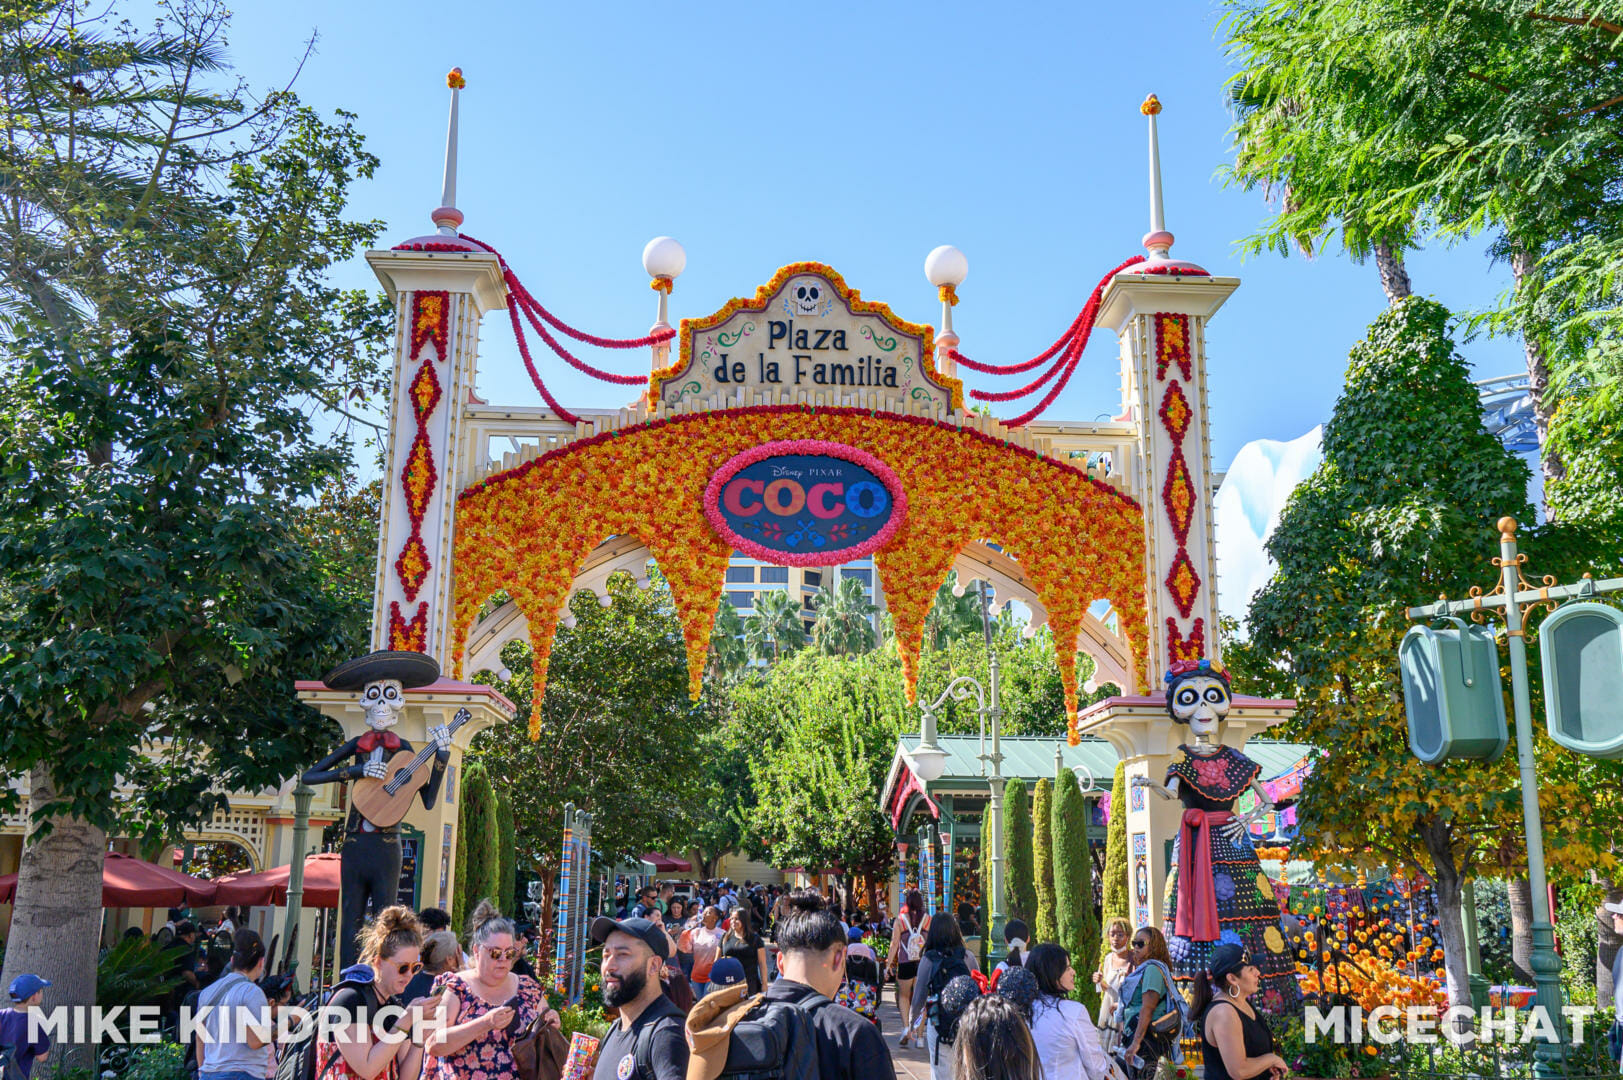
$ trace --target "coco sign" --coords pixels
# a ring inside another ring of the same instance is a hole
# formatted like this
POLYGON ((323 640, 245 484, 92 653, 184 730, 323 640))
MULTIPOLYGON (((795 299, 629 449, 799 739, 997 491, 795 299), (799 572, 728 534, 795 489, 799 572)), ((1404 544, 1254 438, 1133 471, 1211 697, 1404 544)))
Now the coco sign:
POLYGON ((873 455, 846 445, 817 440, 789 440, 764 444, 733 457, 714 474, 705 489, 705 513, 713 528, 737 550, 764 561, 797 566, 828 566, 864 556, 886 545, 905 520, 906 497, 896 473, 873 455))

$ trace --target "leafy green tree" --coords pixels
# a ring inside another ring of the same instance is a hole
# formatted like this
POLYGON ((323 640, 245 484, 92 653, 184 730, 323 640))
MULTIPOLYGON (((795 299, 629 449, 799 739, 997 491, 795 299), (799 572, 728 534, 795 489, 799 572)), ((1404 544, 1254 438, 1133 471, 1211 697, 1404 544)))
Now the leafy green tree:
POLYGON ((745 643, 745 625, 731 601, 724 598, 718 609, 716 619, 712 631, 710 652, 706 675, 712 683, 721 684, 737 678, 748 668, 749 656, 745 643))
MULTIPOLYGON (((1350 355, 1346 389, 1324 431, 1324 462, 1292 495, 1267 546, 1279 570, 1251 602, 1251 648, 1286 665, 1295 681, 1296 716, 1280 733, 1324 750, 1298 809, 1303 836, 1318 848, 1422 867, 1440 896, 1440 933, 1452 1002, 1468 1002, 1459 889, 1478 867, 1485 837, 1522 828, 1514 754, 1491 764, 1465 761, 1423 766, 1409 751, 1397 664, 1398 645, 1408 625, 1402 610, 1444 594, 1458 597, 1496 572, 1485 557, 1497 549, 1496 519, 1508 513, 1527 521, 1526 467, 1484 430, 1469 370, 1448 336, 1448 313, 1432 302, 1414 296, 1382 313, 1350 355)), ((1563 863, 1610 872, 1616 815, 1574 815, 1560 807, 1588 799, 1577 765, 1552 762, 1541 783, 1547 851, 1555 873, 1563 863)))
POLYGON ((746 645, 751 656, 774 664, 787 655, 803 647, 806 642, 806 633, 801 619, 800 604, 784 590, 770 589, 757 593, 754 604, 754 614, 744 620, 746 645))
POLYGON ((860 580, 842 576, 837 585, 825 580, 816 596, 814 605, 817 615, 812 634, 815 646, 824 654, 844 656, 871 651, 878 644, 873 620, 879 609, 868 597, 860 580))
POLYGON ((1616 321, 1617 279, 1596 267, 1616 268, 1623 259, 1623 215, 1618 214, 1623 131, 1615 121, 1623 101, 1623 66, 1616 49, 1623 27, 1615 17, 1567 7, 1546 11, 1501 0, 1481 0, 1440 6, 1420 0, 1232 1, 1224 25, 1238 71, 1232 86, 1240 117, 1235 175, 1242 183, 1282 193, 1280 213, 1250 243, 1278 247, 1338 231, 1355 256, 1384 244, 1390 249, 1414 238, 1418 221, 1444 239, 1487 233, 1496 255, 1509 263, 1516 284, 1486 320, 1493 329, 1522 336, 1546 478, 1561 480, 1564 460, 1549 438, 1561 366, 1580 356, 1594 339, 1592 319, 1616 321), (1546 295, 1544 285, 1559 278, 1565 285, 1546 295))
POLYGON ((937 592, 935 601, 925 620, 924 640, 931 649, 944 649, 950 642, 967 639, 979 639, 982 632, 982 622, 978 594, 967 589, 960 595, 954 595, 958 584, 957 570, 951 570, 937 592))
POLYGON ((460 937, 466 933, 468 919, 482 898, 497 898, 500 885, 500 869, 497 798, 491 784, 491 777, 484 764, 476 759, 464 767, 458 816, 452 919, 452 928, 460 937))
POLYGON ((1017 777, 1007 783, 1005 795, 1004 842, 1008 917, 1031 921, 1035 920, 1038 904, 1033 859, 1033 828, 1031 804, 1028 798, 1024 778, 1017 777))
POLYGON ((1126 823, 1128 810, 1127 785, 1124 765, 1118 761, 1112 786, 1105 856, 1101 923, 1107 925, 1111 919, 1119 917, 1131 921, 1128 845, 1126 823))
MULTIPOLYGON (((330 122, 282 92, 253 105, 226 74, 223 9, 184 0, 165 7, 156 25, 139 31, 110 12, 81 26, 67 4, 33 1, 0 12, 0 166, 7 210, 0 217, 0 316, 6 345, 0 365, 0 686, 0 758, 7 774, 26 781, 30 831, 22 856, 4 979, 29 970, 52 980, 57 1001, 94 1004, 102 861, 109 834, 170 841, 223 804, 222 790, 272 787, 313 760, 334 736, 330 725, 295 699, 292 683, 349 656, 356 644, 348 583, 331 579, 306 545, 298 509, 343 474, 352 447, 319 413, 379 389, 390 320, 379 298, 330 286, 325 271, 376 240, 378 225, 346 218, 347 188, 376 167, 345 114, 330 122)), ((0 813, 22 808, 18 787, 0 788, 0 813)))
POLYGON ((764 749, 749 763, 755 801, 749 812, 749 825, 777 864, 839 871, 842 878, 884 878, 892 862, 893 831, 878 801, 878 794, 902 730, 896 720, 905 704, 868 656, 842 660, 807 651, 779 665, 752 703, 782 715, 784 724, 776 745, 764 749))
POLYGON ((505 788, 496 795, 496 828, 498 865, 497 884, 493 894, 497 899, 503 912, 512 915, 521 911, 516 896, 516 845, 515 822, 510 794, 505 788))
MULTIPOLYGON (((664 578, 654 572, 648 590, 639 590, 629 575, 616 575, 608 582, 609 607, 584 594, 571 599, 574 626, 560 626, 554 643, 538 741, 531 742, 522 723, 505 725, 482 732, 470 750, 513 802, 518 867, 541 876, 549 905, 561 854, 562 816, 566 801, 593 815, 593 848, 609 861, 633 858, 650 849, 684 850, 701 798, 706 766, 701 746, 716 722, 715 700, 707 695, 695 706, 688 700, 686 656, 680 626, 664 578)), ((513 678, 494 684, 526 715, 533 695, 528 645, 516 641, 505 648, 502 659, 513 678)))
POLYGON ((1055 882, 1057 940, 1068 952, 1078 976, 1073 997, 1087 1006, 1091 1016, 1098 1013, 1098 992, 1088 975, 1098 967, 1100 942, 1099 928, 1093 909, 1092 860, 1087 838, 1088 808, 1074 771, 1065 768, 1056 779, 1051 818, 1055 882))
POLYGON ((1034 789, 1032 803, 1034 870, 1037 903, 1035 921, 1032 927, 1035 942, 1056 942, 1058 938, 1052 833, 1052 782, 1046 777, 1039 779, 1034 789))

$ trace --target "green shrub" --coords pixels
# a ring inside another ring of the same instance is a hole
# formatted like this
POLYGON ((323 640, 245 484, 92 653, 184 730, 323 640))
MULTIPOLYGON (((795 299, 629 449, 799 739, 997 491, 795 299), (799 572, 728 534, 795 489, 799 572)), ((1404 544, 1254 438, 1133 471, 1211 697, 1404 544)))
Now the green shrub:
POLYGON ((1098 965, 1100 941, 1099 929, 1094 915, 1091 858, 1087 840, 1088 808, 1074 772, 1063 770, 1057 780, 1052 813, 1052 832, 1058 941, 1068 952, 1077 975, 1074 998, 1084 1004, 1092 1015, 1098 1016, 1098 994, 1090 976, 1098 965))
POLYGON ((481 898, 497 896, 499 868, 496 801, 485 766, 480 761, 465 763, 460 794, 462 802, 459 809, 452 918, 452 930, 460 936, 466 934, 466 923, 481 898))
POLYGON ((1035 888, 1037 901, 1032 943, 1056 941, 1058 935, 1055 914, 1055 893, 1053 851, 1051 839, 1052 785, 1047 777, 1038 780, 1033 792, 1032 815, 1034 830, 1033 844, 1035 888))
POLYGON ((1110 806, 1110 817, 1108 822, 1104 871, 1101 924, 1107 925, 1113 918, 1120 917, 1132 922, 1129 899, 1128 846, 1126 824, 1128 808, 1125 766, 1119 762, 1115 770, 1110 806))
POLYGON ((1024 779, 1017 777, 1009 782, 1005 796, 1004 839, 1006 886, 1006 916, 1031 922, 1036 919, 1037 900, 1033 860, 1033 824, 1030 804, 1024 779))

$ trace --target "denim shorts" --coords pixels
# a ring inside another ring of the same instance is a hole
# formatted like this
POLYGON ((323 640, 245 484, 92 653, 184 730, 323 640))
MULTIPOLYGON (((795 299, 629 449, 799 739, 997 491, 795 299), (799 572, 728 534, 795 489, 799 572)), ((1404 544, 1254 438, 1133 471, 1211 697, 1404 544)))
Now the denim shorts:
POLYGON ((264 1075, 255 1073, 245 1070, 232 1070, 228 1071, 211 1071, 199 1073, 198 1080, 265 1080, 264 1075))

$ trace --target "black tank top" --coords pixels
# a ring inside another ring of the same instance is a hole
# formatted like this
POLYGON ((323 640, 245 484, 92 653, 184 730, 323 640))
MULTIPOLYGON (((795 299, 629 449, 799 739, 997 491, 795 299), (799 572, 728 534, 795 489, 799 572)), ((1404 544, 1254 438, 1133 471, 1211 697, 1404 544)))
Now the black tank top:
POLYGON ((1254 1058, 1276 1052, 1276 1045, 1270 1030, 1260 1018, 1248 1016, 1229 1001, 1220 998, 1209 1006, 1202 1024, 1202 1045, 1205 1080, 1233 1080, 1223 1062, 1220 1051, 1207 1034, 1212 1011, 1221 1006, 1233 1008, 1242 1025, 1244 1051, 1247 1057, 1254 1058))

